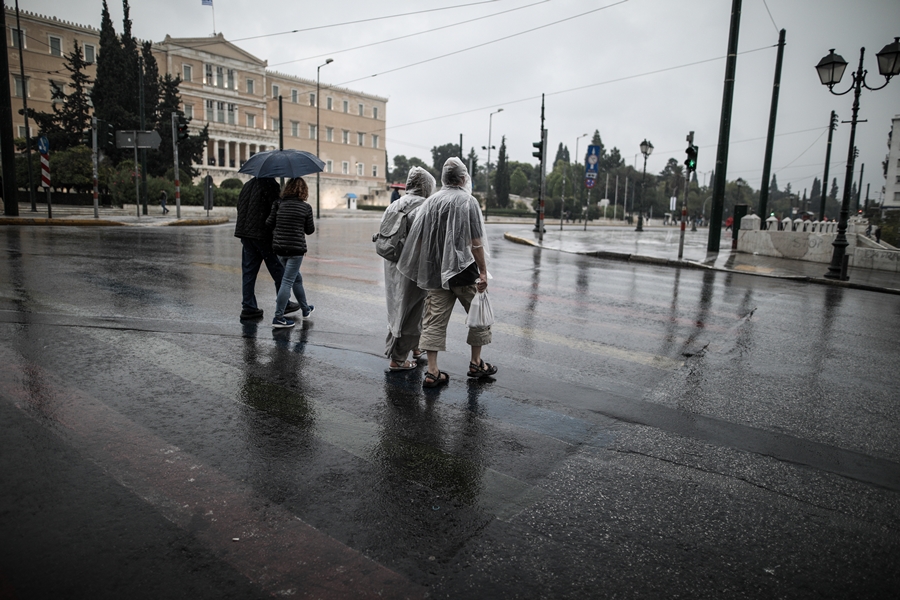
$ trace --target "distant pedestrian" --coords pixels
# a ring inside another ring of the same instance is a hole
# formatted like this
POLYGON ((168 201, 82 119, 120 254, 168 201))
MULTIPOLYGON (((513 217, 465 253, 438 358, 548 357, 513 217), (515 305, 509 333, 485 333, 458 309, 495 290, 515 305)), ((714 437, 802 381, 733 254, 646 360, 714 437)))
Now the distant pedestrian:
POLYGON ((875 234, 876 242, 880 244, 881 232, 881 227, 880 225, 875 228, 875 234))
POLYGON ((726 231, 731 229, 734 221, 732 217, 730 216, 726 218, 725 223, 725 229, 726 231))
POLYGON ((294 327, 294 321, 285 317, 286 309, 292 289, 298 301, 303 318, 307 318, 314 310, 314 306, 307 303, 300 267, 307 251, 306 236, 315 232, 313 212, 308 202, 308 186, 301 176, 289 180, 281 195, 281 199, 273 204, 266 225, 273 230, 272 247, 284 269, 276 301, 275 315, 272 324, 274 328, 294 327))
MULTIPOLYGON (((422 317, 425 303, 426 291, 419 288, 415 281, 404 276, 397 267, 398 262, 384 259, 385 284, 388 325, 385 354, 390 360, 389 368, 393 371, 409 370, 416 368, 418 360, 424 356, 424 352, 418 347, 422 328, 422 317), (412 351, 412 360, 407 359, 412 351)), ((422 167, 412 167, 409 172, 406 184, 406 194, 387 208, 382 219, 382 224, 394 225, 406 214, 406 225, 398 224, 410 228, 416 217, 419 208, 434 191, 436 184, 434 177, 422 167)))
POLYGON ((160 198, 159 199, 162 210, 164 215, 169 212, 166 205, 167 201, 167 192, 163 189, 160 194, 160 198))
MULTIPOLYGON (((264 311, 258 307, 255 292, 256 281, 260 267, 264 262, 274 282, 276 294, 280 287, 284 269, 272 248, 272 234, 265 224, 274 201, 278 199, 280 188, 275 178, 253 178, 243 186, 239 195, 234 236, 241 239, 242 249, 242 304, 241 319, 255 319, 263 317, 264 311)), ((300 305, 295 302, 289 302, 285 311, 285 316, 290 316, 300 311, 300 305)))
POLYGON ((401 198, 401 195, 398 188, 394 187, 391 195, 390 202, 392 204, 401 198))
POLYGON ((866 228, 865 233, 866 237, 867 237, 871 238, 872 230, 872 225, 873 224, 869 223, 866 228))
MULTIPOLYGON (((450 375, 438 369, 438 352, 446 350, 447 326, 457 300, 467 312, 476 293, 487 290, 488 278, 486 259, 488 252, 483 217, 479 204, 470 192, 470 178, 465 166, 459 158, 451 157, 445 163, 442 170, 442 189, 433 195, 420 207, 407 239, 398 267, 402 274, 416 281, 418 287, 428 290, 426 299, 420 348, 427 352, 428 370, 423 382, 425 389, 448 384, 450 375)), ((491 376, 497 372, 497 367, 481 359, 481 348, 491 342, 491 327, 468 328, 467 344, 471 346, 471 357, 467 375, 472 378, 491 376)))

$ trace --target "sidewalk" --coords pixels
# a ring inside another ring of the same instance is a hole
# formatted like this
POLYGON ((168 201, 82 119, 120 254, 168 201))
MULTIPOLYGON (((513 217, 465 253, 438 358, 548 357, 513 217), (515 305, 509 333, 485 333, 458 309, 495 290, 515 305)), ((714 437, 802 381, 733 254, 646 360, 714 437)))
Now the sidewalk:
POLYGON ((565 252, 589 255, 598 257, 679 267, 701 268, 859 289, 900 294, 900 273, 865 269, 849 269, 849 281, 835 281, 824 277, 829 265, 825 264, 741 253, 731 250, 731 231, 723 231, 719 254, 707 255, 708 229, 703 227, 695 232, 686 231, 682 261, 678 259, 680 232, 679 227, 645 226, 644 232, 636 233, 633 226, 623 227, 588 225, 586 232, 581 224, 569 224, 561 231, 558 223, 548 223, 541 244, 533 227, 513 229, 503 235, 509 241, 565 252))
POLYGON ((148 215, 139 214, 135 205, 125 205, 121 208, 100 207, 95 219, 93 206, 53 205, 51 219, 46 203, 37 203, 35 212, 31 211, 31 204, 19 203, 19 216, 11 217, 0 215, 0 225, 85 226, 190 226, 222 224, 234 219, 236 213, 234 207, 222 207, 209 211, 209 217, 202 206, 181 206, 181 219, 176 216, 176 208, 173 203, 168 206, 170 212, 164 216, 159 205, 148 205, 148 215))

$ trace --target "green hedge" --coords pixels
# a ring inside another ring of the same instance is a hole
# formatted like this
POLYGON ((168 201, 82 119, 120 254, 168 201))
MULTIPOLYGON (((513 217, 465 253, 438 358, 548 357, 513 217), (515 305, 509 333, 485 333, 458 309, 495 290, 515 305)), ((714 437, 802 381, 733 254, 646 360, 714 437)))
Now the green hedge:
POLYGON ((386 206, 368 205, 361 205, 357 204, 357 209, 361 210, 374 211, 383 211, 387 208, 386 206))
POLYGON ((484 216, 499 216, 512 217, 535 218, 535 213, 527 210, 503 208, 491 208, 484 211, 484 216))

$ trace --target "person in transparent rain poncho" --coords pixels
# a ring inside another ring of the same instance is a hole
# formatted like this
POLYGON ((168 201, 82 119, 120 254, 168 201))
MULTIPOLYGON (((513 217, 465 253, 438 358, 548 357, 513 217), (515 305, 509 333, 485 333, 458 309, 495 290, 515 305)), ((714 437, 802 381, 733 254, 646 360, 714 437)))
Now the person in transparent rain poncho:
MULTIPOLYGON (((420 337, 426 292, 418 287, 415 282, 401 274, 397 267, 397 262, 384 259, 384 267, 388 328, 385 354, 390 360, 390 371, 410 370, 416 368, 418 360, 424 357, 424 352, 418 348, 420 337), (406 359, 411 351, 413 355, 413 360, 406 359)), ((409 172, 406 184, 406 194, 388 206, 382 219, 382 223, 397 218, 397 213, 407 213, 407 223, 411 226, 420 207, 433 192, 436 186, 436 182, 433 176, 421 167, 412 167, 409 172)))
MULTIPOLYGON (((467 312, 476 293, 487 290, 488 278, 486 258, 489 254, 483 217, 479 204, 471 194, 471 180, 465 166, 460 159, 453 157, 445 162, 442 171, 442 188, 428 199, 418 210, 398 264, 399 271, 427 292, 421 337, 419 347, 427 352, 428 369, 422 386, 427 388, 445 385, 449 380, 449 375, 438 368, 438 352, 446 350, 447 326, 457 299, 467 312)), ((467 343, 472 348, 468 376, 474 378, 490 376, 497 372, 497 367, 481 360, 481 348, 491 342, 490 326, 468 329, 467 343)))

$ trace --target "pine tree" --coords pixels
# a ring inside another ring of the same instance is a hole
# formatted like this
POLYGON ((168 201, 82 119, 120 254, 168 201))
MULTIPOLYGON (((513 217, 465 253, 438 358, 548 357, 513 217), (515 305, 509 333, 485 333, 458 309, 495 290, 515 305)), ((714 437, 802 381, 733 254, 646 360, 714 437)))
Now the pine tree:
POLYGON ((128 0, 123 0, 123 32, 121 36, 122 60, 122 67, 117 97, 120 105, 128 120, 119 127, 126 129, 140 129, 140 96, 138 92, 141 82, 141 67, 140 54, 137 41, 132 34, 132 22, 130 18, 130 9, 128 0))
POLYGON ((115 128, 120 128, 120 110, 117 97, 122 56, 121 44, 115 30, 110 17, 106 0, 102 1, 102 14, 99 45, 99 52, 96 62, 96 80, 91 95, 97 117, 112 124, 115 128))
POLYGON ((496 201, 498 206, 502 208, 508 208, 510 201, 509 195, 510 191, 510 177, 505 140, 505 136, 502 136, 500 145, 495 178, 496 201))
POLYGON ((143 79, 145 128, 147 130, 156 129, 162 118, 160 112, 160 101, 161 89, 158 65, 155 58, 152 53, 152 43, 148 41, 142 45, 141 54, 143 65, 143 79))
POLYGON ((467 168, 470 168, 470 172, 473 182, 473 189, 477 188, 479 182, 483 183, 483 178, 479 178, 477 175, 479 167, 478 162, 478 156, 475 151, 474 147, 471 147, 468 155, 466 159, 466 164, 467 168))
POLYGON ((599 154, 598 158, 602 159, 605 154, 605 148, 598 130, 596 128, 592 138, 591 145, 599 146, 599 154))
POLYGON ((569 152, 567 147, 560 141, 554 162, 554 165, 561 160, 567 163, 571 162, 570 161, 569 152))
POLYGON ((833 180, 831 188, 828 197, 829 200, 837 202, 838 198, 838 187, 836 177, 833 180))
MULTIPOLYGON (((162 79, 158 79, 158 85, 161 92, 160 101, 158 107, 158 120, 156 128, 162 140, 158 152, 148 153, 148 165, 147 170, 150 175, 163 176, 170 169, 174 169, 174 161, 172 141, 171 113, 175 113, 179 116, 184 116, 179 90, 180 76, 173 78, 167 73, 162 79)), ((192 178, 197 176, 199 172, 193 165, 202 163, 203 149, 208 141, 208 123, 197 134, 192 135, 179 143, 179 161, 180 169, 192 178)), ((405 172, 401 180, 405 182, 405 172)))
POLYGON ((47 136, 53 151, 60 151, 82 144, 82 133, 91 127, 91 109, 87 92, 92 81, 85 72, 86 65, 81 47, 76 40, 72 52, 65 55, 64 67, 70 74, 69 86, 73 89, 68 95, 63 88, 54 86, 51 97, 55 100, 52 113, 37 112, 29 108, 29 117, 34 119, 41 134, 47 136))
POLYGON ((816 176, 812 184, 810 196, 810 201, 815 201, 821 199, 821 182, 816 176))

